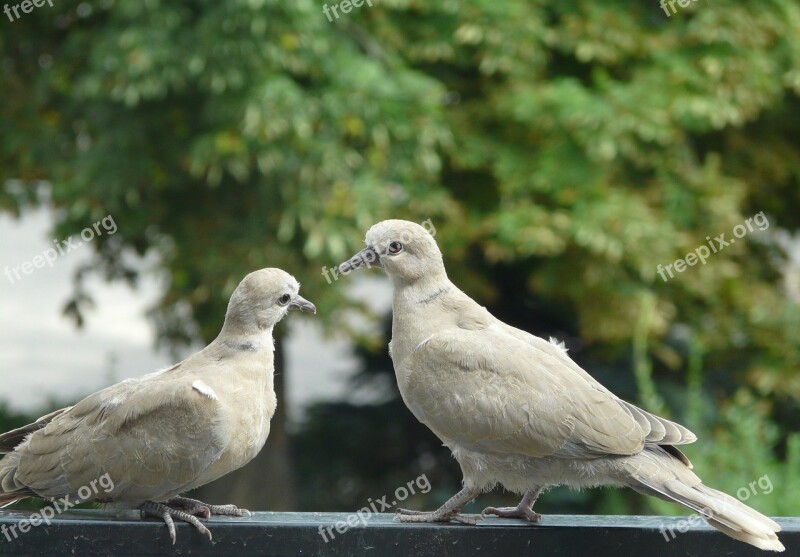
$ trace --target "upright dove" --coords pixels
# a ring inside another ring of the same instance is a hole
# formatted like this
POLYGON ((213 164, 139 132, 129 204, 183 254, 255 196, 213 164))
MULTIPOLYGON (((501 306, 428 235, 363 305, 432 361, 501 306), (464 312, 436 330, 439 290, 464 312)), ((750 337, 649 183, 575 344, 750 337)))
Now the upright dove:
POLYGON ((483 492, 500 485, 523 496, 517 508, 486 508, 483 514, 541 520, 532 507, 540 493, 550 486, 564 485, 579 488, 607 485, 632 488, 638 492, 676 502, 700 514, 711 525, 734 538, 766 550, 783 551, 777 523, 730 496, 704 485, 691 469, 691 463, 676 446, 696 441, 695 435, 682 426, 649 413, 618 398, 574 362, 563 347, 503 323, 459 289, 447 277, 441 252, 431 234, 418 224, 399 220, 388 220, 372 226, 366 234, 366 248, 338 267, 343 275, 361 267, 381 266, 393 283, 391 356, 402 399, 418 420, 430 428, 452 452, 463 472, 463 489, 434 512, 398 510, 399 521, 408 522, 456 521, 474 525, 478 518, 460 514, 461 508, 483 492))
POLYGON ((230 298, 221 332, 207 347, 164 371, 126 380, 91 395, 73 406, 50 413, 31 424, 0 435, 0 506, 32 496, 62 502, 62 508, 82 499, 111 504, 113 508, 139 509, 146 515, 158 517, 166 523, 173 544, 175 540, 174 519, 186 521, 210 539, 212 533, 196 518, 217 515, 242 516, 245 511, 233 505, 209 505, 179 495, 238 469, 253 459, 265 444, 276 407, 276 397, 273 386, 273 328, 291 309, 317 313, 314 305, 299 295, 299 285, 295 278, 278 268, 265 268, 246 275, 230 298))

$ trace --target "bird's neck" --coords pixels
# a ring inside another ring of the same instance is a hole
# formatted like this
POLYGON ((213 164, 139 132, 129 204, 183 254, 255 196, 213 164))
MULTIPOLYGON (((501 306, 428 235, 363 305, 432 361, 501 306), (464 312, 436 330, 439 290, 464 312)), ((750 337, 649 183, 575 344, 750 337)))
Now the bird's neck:
POLYGON ((402 285, 395 285, 393 300, 392 341, 392 357, 395 367, 414 351, 419 344, 436 332, 457 325, 458 320, 457 301, 463 294, 446 276, 439 280, 430 280, 402 285))
POLYGON ((271 388, 273 381, 272 373, 274 368, 274 351, 273 328, 239 331, 241 330, 223 327, 219 335, 206 349, 213 360, 221 363, 223 368, 235 373, 238 378, 244 379, 248 377, 271 388), (237 365, 226 365, 233 362, 237 365))
POLYGON ((452 289, 457 289, 448 278, 444 270, 442 269, 433 272, 413 281, 407 281, 399 277, 392 277, 393 287, 394 287, 393 306, 405 309, 409 309, 421 304, 424 305, 429 304, 452 289))
POLYGON ((253 347, 259 351, 266 348, 274 351, 273 332, 273 326, 260 325, 254 322, 245 322, 226 318, 222 328, 215 342, 220 342, 226 345, 237 345, 253 347))

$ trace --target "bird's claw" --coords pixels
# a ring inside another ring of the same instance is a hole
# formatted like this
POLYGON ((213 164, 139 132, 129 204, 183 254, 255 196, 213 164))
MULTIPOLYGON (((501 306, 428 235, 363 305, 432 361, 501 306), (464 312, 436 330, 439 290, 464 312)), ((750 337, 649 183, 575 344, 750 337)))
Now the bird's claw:
POLYGON ((463 524, 472 525, 476 525, 483 519, 478 516, 466 516, 454 511, 446 513, 435 511, 428 512, 403 509, 396 509, 396 519, 401 522, 412 523, 425 523, 446 522, 455 521, 463 524))
POLYGON ((236 505, 231 504, 227 505, 209 505, 208 507, 212 515, 225 516, 232 516, 241 517, 247 514, 247 516, 251 516, 252 514, 249 510, 238 508, 236 505))
POLYGON ((252 513, 245 509, 240 509, 234 505, 209 505, 197 500, 183 497, 175 497, 164 503, 160 503, 149 501, 139 507, 143 514, 161 518, 167 526, 173 546, 176 542, 176 532, 174 518, 191 524, 201 534, 207 536, 209 540, 213 539, 211 532, 198 518, 208 519, 213 515, 242 517, 246 512, 248 516, 252 513))
POLYGON ((481 516, 492 515, 502 518, 522 518, 534 523, 540 522, 541 518, 541 514, 535 512, 531 509, 527 508, 513 507, 504 507, 500 508, 492 507, 487 507, 482 511, 481 516))
MULTIPOLYGON (((213 537, 209 529, 203 525, 195 515, 181 509, 177 509, 162 503, 148 501, 139 507, 142 513, 159 518, 166 524, 173 546, 176 542, 176 531, 173 518, 186 522, 194 526, 197 531, 206 536, 212 541, 213 537)), ((195 511, 200 510, 195 507, 195 511)))
POLYGON ((246 509, 241 509, 232 504, 222 505, 210 505, 198 500, 182 497, 176 497, 168 500, 167 505, 173 508, 177 507, 190 514, 196 515, 200 515, 207 519, 213 515, 243 517, 245 512, 249 516, 252 514, 246 509))

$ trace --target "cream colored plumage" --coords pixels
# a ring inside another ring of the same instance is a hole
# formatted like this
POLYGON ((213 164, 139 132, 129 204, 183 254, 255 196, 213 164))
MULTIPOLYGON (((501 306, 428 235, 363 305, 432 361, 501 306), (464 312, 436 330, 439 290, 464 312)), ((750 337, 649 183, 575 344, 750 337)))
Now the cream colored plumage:
POLYGON ((542 490, 550 486, 565 485, 579 488, 603 485, 624 486, 683 505, 700 513, 710 524, 733 537, 764 549, 779 551, 784 549, 776 535, 780 525, 723 493, 704 486, 676 445, 694 442, 697 437, 682 426, 649 413, 618 398, 572 361, 563 347, 502 323, 460 290, 447 278, 440 250, 431 235, 422 227, 408 221, 390 220, 375 224, 366 235, 366 248, 339 267, 344 274, 363 266, 383 267, 394 286, 392 336, 389 347, 401 395, 408 408, 449 447, 462 468, 465 488, 434 512, 399 511, 399 519, 407 522, 458 521, 473 524, 477 519, 459 514, 460 509, 478 494, 499 484, 507 489, 525 495, 517 508, 486 508, 484 514, 540 520, 531 507, 542 490))
POLYGON ((88 488, 106 473, 113 484, 113 490, 97 490, 91 499, 123 508, 141 508, 145 513, 161 517, 167 523, 174 544, 175 534, 172 518, 188 521, 210 538, 211 534, 194 515, 207 517, 213 514, 243 515, 234 505, 214 506, 177 496, 181 493, 199 487, 243 466, 255 456, 265 444, 277 403, 273 385, 273 328, 292 308, 316 313, 315 306, 298 295, 299 285, 292 276, 279 269, 262 269, 246 276, 232 294, 221 333, 210 345, 169 369, 116 384, 87 397, 75 405, 50 414, 29 425, 0 436, 0 483, 0 506, 27 497, 60 498, 68 495, 74 502, 82 486, 88 488))

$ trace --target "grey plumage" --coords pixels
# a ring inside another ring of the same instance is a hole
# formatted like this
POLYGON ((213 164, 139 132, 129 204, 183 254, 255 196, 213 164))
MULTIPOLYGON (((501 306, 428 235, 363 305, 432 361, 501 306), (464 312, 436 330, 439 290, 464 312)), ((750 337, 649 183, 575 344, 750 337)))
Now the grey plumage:
POLYGON ((784 549, 774 532, 781 530, 776 523, 733 498, 703 485, 677 446, 697 440, 687 428, 622 401, 572 361, 563 347, 502 323, 455 286, 447 277, 441 254, 433 238, 424 228, 408 221, 391 220, 375 224, 366 234, 366 248, 339 267, 343 274, 366 265, 383 267, 394 285, 391 354, 400 392, 408 408, 451 449, 464 474, 464 489, 434 512, 400 511, 399 519, 407 522, 456 521, 474 523, 476 519, 459 514, 460 509, 481 492, 499 485, 525 496, 517 508, 487 508, 484 513, 539 521, 531 506, 543 489, 560 484, 578 488, 606 485, 630 487, 642 493, 676 502, 701 514, 713 526, 735 538, 764 549, 779 551, 784 549))
POLYGON ((140 508, 165 519, 174 543, 172 517, 188 521, 210 538, 210 533, 193 515, 242 514, 234 506, 216 506, 178 497, 182 493, 210 482, 248 463, 265 444, 276 405, 273 383, 273 327, 292 309, 317 312, 312 304, 298 295, 299 285, 292 276, 279 269, 262 269, 245 276, 232 295, 220 335, 208 346, 167 370, 124 381, 93 394, 73 406, 54 412, 25 427, 0 435, 0 502, 1 506, 32 495, 44 498, 78 497, 79 490, 107 473, 114 486, 110 491, 100 490, 90 499, 123 508, 140 508))

